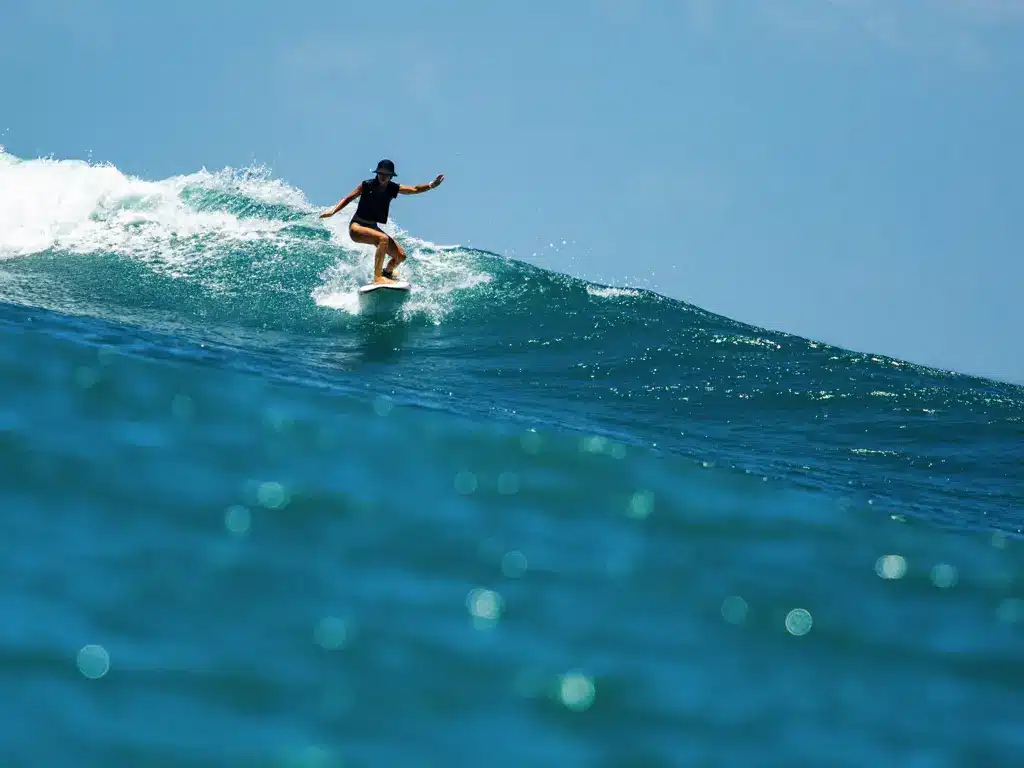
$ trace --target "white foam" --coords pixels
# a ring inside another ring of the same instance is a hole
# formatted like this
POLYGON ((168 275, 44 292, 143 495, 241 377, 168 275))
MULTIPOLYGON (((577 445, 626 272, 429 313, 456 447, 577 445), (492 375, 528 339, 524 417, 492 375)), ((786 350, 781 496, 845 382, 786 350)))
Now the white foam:
POLYGON ((184 189, 193 187, 236 192, 258 201, 308 207, 298 191, 277 182, 234 178, 230 170, 214 173, 204 171, 153 182, 126 175, 111 165, 94 165, 83 161, 39 159, 21 162, 6 155, 0 156, 0 258, 14 258, 52 249, 70 253, 114 252, 149 264, 155 269, 177 276, 187 276, 190 263, 227 251, 224 247, 274 237, 289 222, 257 218, 241 218, 227 211, 197 211, 181 200, 184 189))
POLYGON ((600 287, 592 285, 587 285, 586 290, 589 295, 600 298, 614 298, 627 296, 632 297, 639 296, 639 291, 635 289, 629 289, 609 287, 600 287))
MULTIPOLYGON (((225 210, 196 210, 182 195, 190 190, 223 192, 262 204, 274 205, 309 215, 309 226, 326 226, 337 257, 310 296, 319 305, 358 315, 357 288, 371 278, 374 248, 353 242, 347 233, 354 205, 342 215, 323 220, 316 219, 322 207, 313 206, 299 190, 273 178, 262 168, 197 172, 152 182, 125 174, 112 165, 73 160, 18 160, 0 149, 0 258, 16 258, 51 250, 71 254, 112 253, 142 263, 157 272, 178 279, 196 279, 197 268, 254 243, 311 247, 310 241, 295 242, 287 229, 295 222, 266 216, 240 216, 225 210)), ((391 221, 383 229, 404 244, 409 257, 400 271, 414 285, 413 294, 403 309, 405 314, 424 313, 438 323, 450 308, 453 295, 492 279, 479 268, 479 258, 457 245, 440 246, 408 235, 391 221)), ((204 284, 218 290, 206 269, 204 284)))
MULTIPOLYGON (((408 258, 400 268, 400 276, 414 285, 410 297, 403 307, 402 314, 407 318, 417 314, 426 316, 436 323, 440 322, 450 309, 455 294, 491 281, 491 276, 479 269, 473 255, 458 246, 438 246, 422 239, 409 236, 390 220, 382 229, 403 244, 408 258)), ((360 309, 356 294, 358 287, 371 281, 375 247, 353 242, 347 234, 350 218, 342 224, 331 227, 333 238, 358 255, 356 259, 336 262, 322 276, 323 284, 313 291, 313 298, 318 305, 340 310, 354 315, 359 314, 360 309)))

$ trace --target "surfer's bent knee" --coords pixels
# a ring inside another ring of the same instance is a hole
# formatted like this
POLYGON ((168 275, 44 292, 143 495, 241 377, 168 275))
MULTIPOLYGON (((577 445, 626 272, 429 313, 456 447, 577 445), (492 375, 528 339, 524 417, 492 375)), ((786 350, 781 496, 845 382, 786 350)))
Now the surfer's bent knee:
POLYGON ((400 244, 391 236, 374 226, 368 226, 359 222, 351 222, 349 232, 350 236, 354 241, 379 246, 386 243, 388 253, 400 263, 407 259, 406 253, 400 244))

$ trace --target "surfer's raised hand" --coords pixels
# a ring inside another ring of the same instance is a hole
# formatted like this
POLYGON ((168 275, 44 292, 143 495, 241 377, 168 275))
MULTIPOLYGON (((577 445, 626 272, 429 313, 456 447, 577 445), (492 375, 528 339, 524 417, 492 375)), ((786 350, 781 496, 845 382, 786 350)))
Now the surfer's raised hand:
POLYGON ((443 174, 438 174, 435 179, 428 183, 424 183, 416 185, 399 185, 399 194, 411 195, 420 194, 433 189, 442 183, 444 176, 443 174))

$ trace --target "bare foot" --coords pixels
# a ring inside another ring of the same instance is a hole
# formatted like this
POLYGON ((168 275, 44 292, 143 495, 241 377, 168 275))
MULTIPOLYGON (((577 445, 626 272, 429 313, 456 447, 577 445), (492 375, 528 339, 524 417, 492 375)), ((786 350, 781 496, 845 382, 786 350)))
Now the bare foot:
POLYGON ((393 279, 382 276, 376 276, 373 281, 374 284, 395 284, 399 281, 393 279))

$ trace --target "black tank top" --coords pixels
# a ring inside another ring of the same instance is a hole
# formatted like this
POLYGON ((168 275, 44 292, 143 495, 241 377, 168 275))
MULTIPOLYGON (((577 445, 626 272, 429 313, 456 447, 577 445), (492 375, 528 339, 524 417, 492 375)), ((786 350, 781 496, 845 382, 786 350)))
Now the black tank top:
POLYGON ((386 223, 388 218, 390 202, 399 195, 399 184, 389 180, 386 185, 382 185, 377 178, 362 181, 360 195, 355 217, 360 219, 382 223, 386 223))

